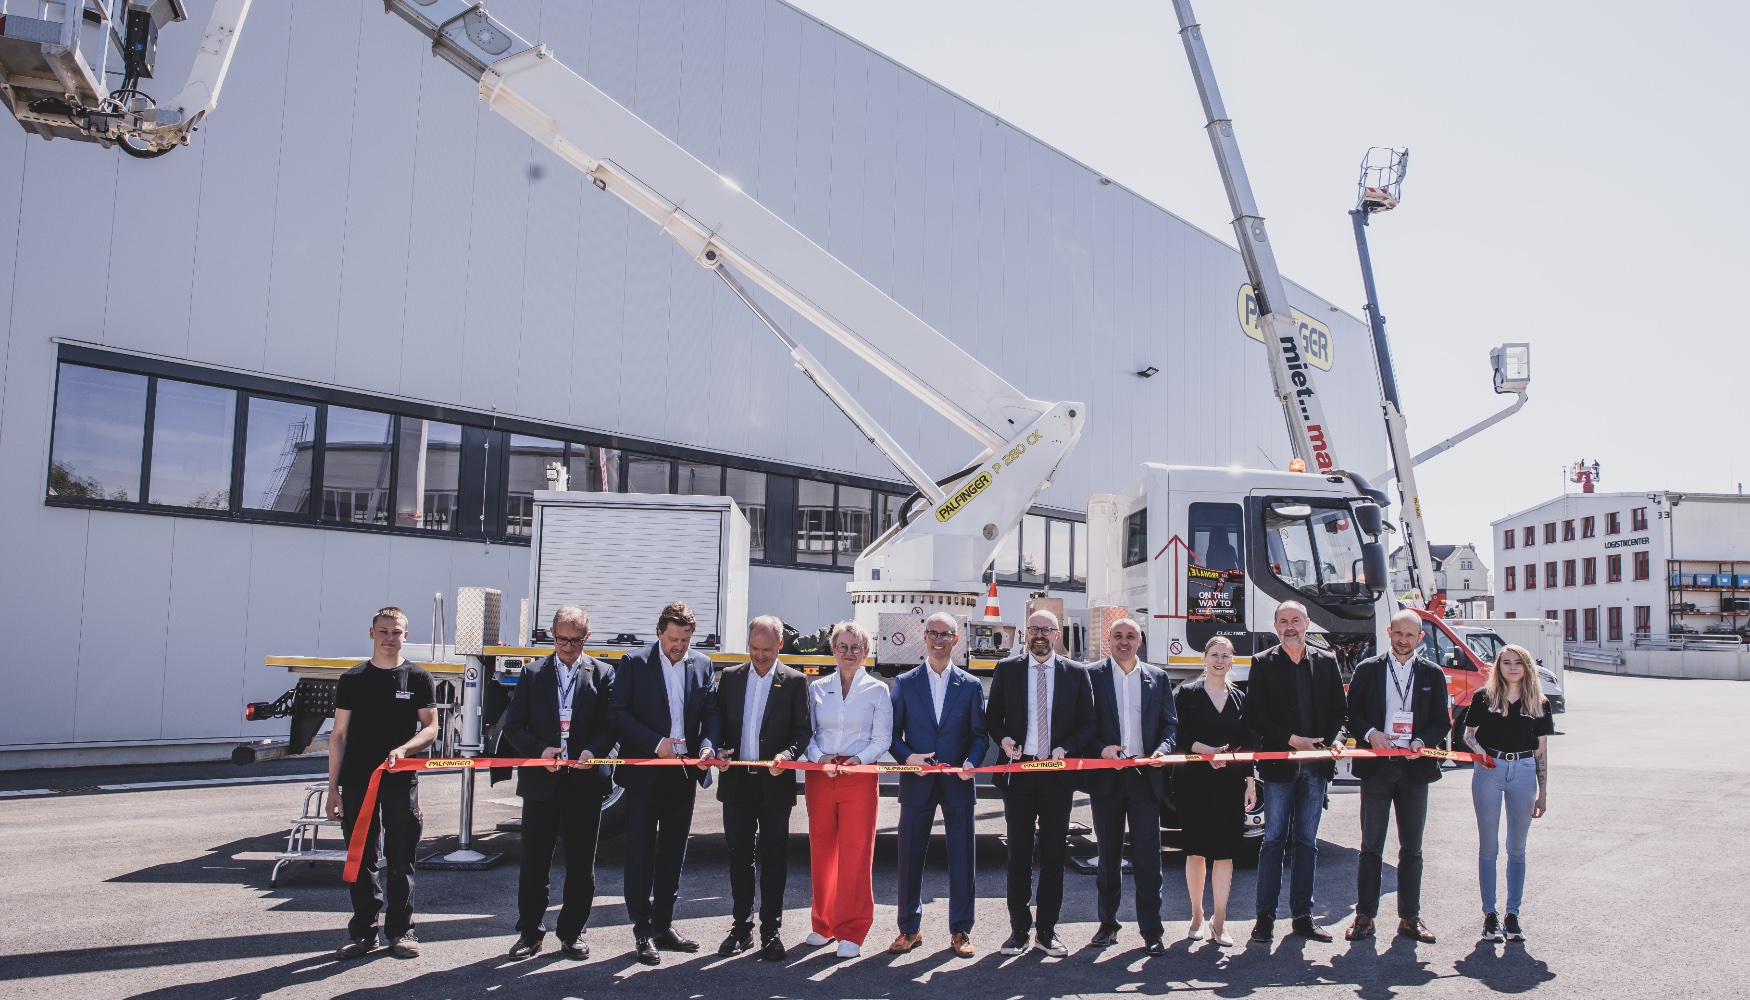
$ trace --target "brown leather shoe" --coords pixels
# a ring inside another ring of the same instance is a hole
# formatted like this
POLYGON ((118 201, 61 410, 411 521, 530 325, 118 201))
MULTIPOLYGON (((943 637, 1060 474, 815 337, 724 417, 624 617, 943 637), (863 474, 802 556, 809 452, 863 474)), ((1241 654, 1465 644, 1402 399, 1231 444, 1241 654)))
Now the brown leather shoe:
POLYGON ((919 947, 923 942, 921 932, 906 933, 902 932, 896 937, 887 950, 889 954, 904 954, 919 947))
POLYGON ((1365 914, 1357 913, 1352 924, 1345 933, 1345 939, 1351 941, 1363 940, 1375 936, 1375 924, 1373 918, 1365 914))
POLYGON ((1420 918, 1401 920, 1397 933, 1401 936, 1410 937, 1420 942, 1432 944, 1436 942, 1436 937, 1420 918))
POLYGON ((961 958, 972 958, 975 954, 975 948, 971 941, 969 933, 965 932, 954 932, 951 939, 951 948, 955 956, 961 958))

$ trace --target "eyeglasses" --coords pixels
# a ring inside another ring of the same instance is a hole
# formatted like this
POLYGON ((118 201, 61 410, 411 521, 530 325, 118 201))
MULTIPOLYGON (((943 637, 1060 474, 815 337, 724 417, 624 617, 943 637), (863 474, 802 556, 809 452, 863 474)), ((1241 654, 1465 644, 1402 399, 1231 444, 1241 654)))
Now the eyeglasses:
POLYGON ((1056 627, 1028 627, 1025 632, 1031 636, 1047 636, 1061 631, 1056 627))
POLYGON ((833 647, 835 653, 843 654, 847 654, 865 651, 867 647, 860 642, 855 644, 840 644, 833 647))
POLYGON ((926 638, 937 641, 949 641, 956 638, 956 633, 933 630, 925 630, 924 634, 926 638))
POLYGON ((581 645, 586 641, 587 636, 567 637, 555 635, 553 641, 555 645, 570 646, 576 646, 581 645))

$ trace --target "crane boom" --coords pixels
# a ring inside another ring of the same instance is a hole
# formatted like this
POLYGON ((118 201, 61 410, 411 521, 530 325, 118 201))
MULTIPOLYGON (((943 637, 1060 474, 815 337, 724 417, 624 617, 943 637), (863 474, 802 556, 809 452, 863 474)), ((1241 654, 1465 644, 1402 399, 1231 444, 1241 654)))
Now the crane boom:
POLYGON ((1267 346, 1273 389, 1283 408, 1293 454, 1304 463, 1304 472, 1330 473, 1339 470, 1319 396, 1306 361, 1298 323, 1293 319, 1282 279, 1244 167, 1231 120, 1227 116, 1201 32, 1189 0, 1173 0, 1181 36, 1205 112, 1206 126, 1233 216, 1232 224, 1249 278, 1258 300, 1260 326, 1267 346))

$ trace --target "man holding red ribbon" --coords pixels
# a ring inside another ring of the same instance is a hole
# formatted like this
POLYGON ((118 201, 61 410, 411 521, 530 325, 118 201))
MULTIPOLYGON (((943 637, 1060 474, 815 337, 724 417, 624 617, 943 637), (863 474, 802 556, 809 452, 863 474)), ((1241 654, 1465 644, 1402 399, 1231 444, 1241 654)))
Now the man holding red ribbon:
POLYGON ((434 680, 425 669, 400 657, 408 620, 400 608, 386 607, 374 613, 369 634, 374 645, 371 659, 348 670, 338 679, 329 753, 329 784, 326 802, 330 818, 341 820, 349 844, 362 817, 368 826, 351 891, 353 915, 348 927, 348 941, 335 955, 342 960, 360 957, 375 949, 384 898, 378 875, 387 864, 387 913, 383 929, 395 958, 417 958, 419 945, 413 924, 412 872, 422 829, 415 772, 405 771, 376 774, 378 769, 423 750, 437 738, 434 680))

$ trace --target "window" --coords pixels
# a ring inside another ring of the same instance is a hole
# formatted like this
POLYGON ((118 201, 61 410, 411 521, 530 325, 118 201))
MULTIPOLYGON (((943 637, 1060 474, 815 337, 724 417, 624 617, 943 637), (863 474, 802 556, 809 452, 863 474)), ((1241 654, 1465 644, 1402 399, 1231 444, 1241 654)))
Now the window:
POLYGON ((1516 612, 1512 611, 1508 611, 1504 613, 1504 617, 1508 619, 1513 619, 1517 617, 1516 612))
POLYGON ((1577 617, 1575 609, 1567 609, 1562 612, 1562 618, 1565 642, 1577 642, 1577 617))
POLYGON ((1046 570, 1046 551, 1045 518, 1030 514, 1022 517, 1020 543, 1020 580, 1021 584, 1036 585, 1043 584, 1046 570))
POLYGON ((1650 636, 1651 630, 1650 606, 1634 606, 1634 621, 1635 637, 1640 638, 1650 636))
POLYGON ((1086 587, 1088 576, 1088 536, 1087 525, 1083 522, 1070 522, 1072 533, 1072 559, 1070 577, 1070 585, 1077 587, 1086 587))
POLYGON ((766 474, 731 468, 725 471, 725 493, 734 499, 749 522, 750 528, 750 559, 765 560, 767 513, 766 474))
POLYGON ((1593 538, 1596 534, 1596 520, 1595 516, 1586 516, 1581 521, 1581 538, 1593 538))
POLYGON ((1563 541, 1570 541, 1575 540, 1575 521, 1572 519, 1567 519, 1562 522, 1562 537, 1563 541))
POLYGON ((1360 575, 1361 539, 1347 508, 1313 506, 1309 516, 1303 503, 1268 502, 1263 516, 1264 526, 1265 558, 1278 578, 1304 593, 1323 598, 1342 598, 1371 601, 1372 597, 1360 575))
POLYGON ((618 449, 572 443, 567 446, 567 463, 571 490, 589 492, 620 492, 622 455, 618 449))
POLYGON ((326 435, 323 444, 324 458, 322 519, 341 523, 389 525, 389 496, 393 419, 387 414, 330 405, 327 409, 326 435))
POLYGON ((1648 519, 1646 507, 1631 509, 1631 530, 1636 531, 1643 531, 1648 530, 1648 519))
POLYGON ((673 462, 666 458, 628 453, 624 457, 625 470, 624 479, 624 492, 648 494, 671 494, 671 478, 673 462))
POLYGON ((532 536, 533 508, 533 495, 535 491, 552 489, 555 485, 548 482, 546 475, 549 466, 556 463, 564 464, 566 445, 562 441, 518 435, 509 435, 506 519, 505 533, 508 537, 527 538, 532 536))
POLYGON ((1523 530, 1523 544, 1528 547, 1535 545, 1535 532, 1536 530, 1534 526, 1526 526, 1523 530))
POLYGON ((1576 560, 1569 559, 1563 561, 1563 587, 1572 587, 1576 585, 1576 560))
POLYGON ((1607 582, 1614 583, 1622 581, 1622 558, 1620 554, 1613 554, 1606 557, 1607 582))
POLYGON ((139 501, 149 379, 145 376, 64 363, 59 366, 47 496, 95 500, 139 501))
POLYGON ((1461 581, 1460 590, 1467 592, 1471 590, 1471 582, 1469 578, 1463 578, 1461 581))
POLYGON ((998 583, 1018 583, 1020 578, 1019 573, 1019 542, 1020 526, 1017 522, 1015 527, 1006 532, 999 541, 992 564, 998 583))
POLYGON ((399 433, 397 447, 396 526, 423 530, 453 532, 457 526, 455 517, 461 448, 461 427, 457 425, 404 416, 399 418, 399 433))
POLYGON ((1422 624, 1423 636, 1419 652, 1424 657, 1443 667, 1461 667, 1465 662, 1452 639, 1432 622, 1424 620, 1422 624))
POLYGON ((1595 557, 1587 557, 1582 562, 1582 579, 1583 585, 1596 585, 1597 581, 1597 561, 1595 557))
POLYGON ((1537 589, 1538 580, 1536 564, 1526 564, 1524 568, 1525 572, 1525 589, 1530 590, 1537 589))
POLYGON ((680 461, 677 466, 677 484, 675 492, 681 495, 723 496, 723 479, 724 469, 720 465, 686 461, 680 461))
POLYGON ((1556 610, 1547 610, 1545 616, 1549 620, 1559 620, 1561 614, 1556 610))
POLYGON ((1556 540, 1556 522, 1549 522, 1544 525, 1543 538, 1545 544, 1554 544, 1556 540))
POLYGON ((1589 607, 1583 610, 1584 641, 1591 642, 1598 642, 1598 608, 1589 607))
POLYGON ((1516 529, 1508 528, 1503 532, 1503 548, 1508 549, 1515 548, 1517 536, 1516 529))
POLYGON ((241 508, 284 514, 309 514, 315 449, 316 406, 252 395, 246 405, 241 508))
POLYGON ((1474 570, 1474 560, 1466 559, 1461 561, 1460 569, 1465 570, 1474 570))
POLYGON ((1607 641, 1621 641, 1623 637, 1623 619, 1621 607, 1608 607, 1607 612, 1607 641))
POLYGON ((146 500, 155 505, 224 510, 230 509, 232 446, 235 423, 236 391, 227 389, 165 379, 156 379, 152 409, 149 482, 146 500))
POLYGON ((851 568, 856 559, 871 541, 874 492, 868 489, 842 485, 837 488, 836 536, 837 546, 836 566, 851 568))
POLYGON ((834 485, 829 483, 802 480, 797 483, 798 496, 795 526, 796 540, 796 559, 799 564, 832 566, 835 546, 833 535, 834 505, 834 485))
POLYGON ((1125 544, 1123 565, 1127 567, 1141 564, 1148 560, 1147 527, 1147 509, 1145 508, 1128 515, 1125 522, 1125 544))
POLYGON ((1558 586, 1557 579, 1558 581, 1557 572, 1558 563, 1554 561, 1549 561, 1545 563, 1545 585, 1546 589, 1553 589, 1558 586))
POLYGON ((1650 554, 1645 552, 1636 552, 1634 556, 1633 564, 1634 568, 1634 574, 1633 579, 1637 581, 1650 579, 1650 554))
POLYGON ((1619 534, 1621 530, 1619 514, 1616 512, 1610 512, 1605 515, 1605 534, 1610 535, 1619 534))
POLYGON ((1516 590, 1516 567, 1512 566, 1507 566, 1504 570, 1505 575, 1504 580, 1504 590, 1508 591, 1512 591, 1516 590))
POLYGON ((1052 585, 1068 585, 1071 581, 1070 577, 1071 563, 1071 522, 1055 520, 1048 521, 1048 579, 1052 585))

